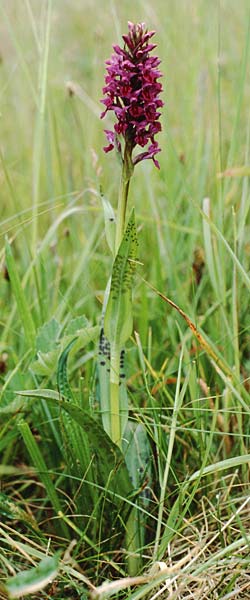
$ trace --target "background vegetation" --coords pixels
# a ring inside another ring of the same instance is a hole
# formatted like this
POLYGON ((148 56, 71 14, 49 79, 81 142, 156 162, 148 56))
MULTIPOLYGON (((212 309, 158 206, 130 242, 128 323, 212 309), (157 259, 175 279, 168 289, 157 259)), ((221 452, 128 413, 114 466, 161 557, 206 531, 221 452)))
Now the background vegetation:
MULTIPOLYGON (((33 565, 48 554, 57 578, 40 593, 30 588, 31 598, 85 598, 91 587, 126 576, 122 536, 122 511, 111 515, 105 497, 105 484, 97 492, 93 472, 92 485, 81 489, 87 476, 81 461, 82 437, 76 424, 61 418, 56 406, 44 398, 25 398, 16 391, 45 388, 57 390, 56 372, 59 353, 76 333, 81 338, 69 363, 69 380, 79 406, 94 411, 98 402, 96 375, 97 342, 103 294, 112 263, 105 238, 100 189, 116 208, 120 171, 115 156, 103 154, 103 122, 99 120, 104 72, 104 61, 127 28, 127 21, 144 22, 157 32, 158 53, 162 60, 165 108, 162 117, 160 173, 147 161, 137 167, 130 191, 130 204, 135 207, 139 239, 139 259, 134 288, 134 328, 141 338, 132 337, 126 348, 126 370, 131 416, 147 428, 152 454, 151 492, 142 578, 134 589, 112 590, 119 598, 250 598, 249 562, 249 371, 250 367, 249 332, 249 124, 249 42, 250 8, 248 0, 139 1, 57 0, 36 2, 32 0, 2 0, 0 7, 0 131, 0 230, 1 240, 0 329, 1 406, 0 411, 1 492, 0 497, 1 581, 33 565), (144 280, 170 299, 188 315, 197 330, 191 330, 183 316, 159 296, 144 280), (74 538, 71 563, 64 555, 74 538), (101 527, 94 508, 101 505, 101 527)), ((112 591, 108 586, 102 592, 106 598, 112 591)), ((101 597, 95 586, 92 597, 101 597)), ((19 596, 25 591, 20 582, 19 596)))

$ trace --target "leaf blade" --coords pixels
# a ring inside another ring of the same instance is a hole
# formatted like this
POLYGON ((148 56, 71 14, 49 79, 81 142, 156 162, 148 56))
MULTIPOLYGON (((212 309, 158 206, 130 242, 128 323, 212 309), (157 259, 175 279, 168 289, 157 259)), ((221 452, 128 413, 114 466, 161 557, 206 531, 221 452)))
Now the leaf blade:
POLYGON ((5 585, 6 590, 10 598, 19 598, 26 595, 32 594, 41 590, 45 587, 57 577, 59 570, 60 552, 51 557, 45 557, 37 566, 19 573, 13 577, 8 579, 5 585))
POLYGON ((35 343, 36 328, 32 318, 31 311, 25 296, 15 262, 13 255, 11 245, 6 240, 5 253, 6 264, 11 283, 12 288, 15 298, 18 310, 28 344, 34 349, 35 343))
POLYGON ((104 332, 112 347, 117 349, 121 349, 131 334, 133 325, 132 314, 132 292, 133 276, 135 268, 137 245, 138 245, 135 221, 134 209, 133 209, 122 241, 114 262, 112 273, 110 292, 104 319, 104 332))

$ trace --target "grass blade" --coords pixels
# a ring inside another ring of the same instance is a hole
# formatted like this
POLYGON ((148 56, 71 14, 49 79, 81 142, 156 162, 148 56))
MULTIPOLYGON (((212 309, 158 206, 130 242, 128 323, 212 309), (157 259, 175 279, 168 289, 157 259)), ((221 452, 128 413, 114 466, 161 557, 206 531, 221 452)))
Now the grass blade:
MULTIPOLYGON (((39 448, 33 436, 29 426, 25 421, 21 421, 18 427, 33 464, 37 470, 42 483, 43 483, 45 489, 48 497, 56 513, 57 514, 62 511, 62 507, 55 487, 52 481, 46 464, 39 448)), ((58 528, 61 532, 67 539, 69 535, 67 527, 62 520, 58 528)))
POLYGON ((45 115, 46 97, 47 78, 48 62, 50 39, 51 15, 51 0, 47 0, 46 19, 43 45, 42 43, 41 61, 39 67, 39 71, 38 94, 39 98, 38 105, 37 119, 35 131, 33 159, 33 208, 32 215, 33 219, 32 242, 33 254, 34 256, 37 244, 38 212, 40 188, 40 175, 42 151, 44 128, 45 115))
POLYGON ((34 350, 35 344, 35 340, 36 330, 35 325, 33 321, 29 305, 26 299, 19 276, 14 258, 13 256, 12 249, 8 241, 6 243, 5 250, 6 264, 13 291, 16 301, 19 314, 23 327, 27 341, 32 350, 34 350))
POLYGON ((160 495, 158 516, 157 529, 155 538, 154 555, 154 561, 158 561, 158 552, 160 540, 160 534, 161 532, 165 498, 168 479, 171 463, 173 449, 174 445, 178 415, 180 410, 187 387, 189 378, 189 372, 187 375, 183 384, 182 389, 180 389, 182 364, 184 348, 182 344, 182 348, 179 361, 178 375, 177 380, 173 413, 171 423, 166 463, 164 471, 163 480, 161 487, 161 491, 160 495))

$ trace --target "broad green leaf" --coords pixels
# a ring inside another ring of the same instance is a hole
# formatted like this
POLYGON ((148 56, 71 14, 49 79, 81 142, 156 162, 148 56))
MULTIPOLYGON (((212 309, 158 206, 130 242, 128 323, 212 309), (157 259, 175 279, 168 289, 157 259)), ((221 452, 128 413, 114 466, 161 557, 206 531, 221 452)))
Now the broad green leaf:
POLYGON ((137 490, 142 486, 142 490, 140 493, 140 500, 143 506, 147 507, 149 503, 149 496, 148 489, 152 482, 152 464, 151 466, 152 452, 145 428, 142 423, 138 423, 129 419, 123 436, 123 443, 122 447, 127 467, 134 489, 137 490))
POLYGON ((99 330, 99 326, 89 326, 89 327, 75 331, 75 333, 70 335, 66 336, 62 339, 64 348, 72 339, 76 339, 74 347, 72 348, 71 355, 74 356, 80 349, 84 347, 88 344, 98 339, 99 330), (77 338, 75 337, 77 333, 77 338))
POLYGON ((134 212, 133 209, 125 233, 113 265, 110 292, 104 319, 104 333, 110 343, 112 348, 118 349, 122 349, 132 332, 133 323, 132 318, 132 291, 133 277, 137 253, 137 237, 134 212))
POLYGON ((37 352, 37 360, 32 363, 32 369, 34 373, 40 376, 51 378, 56 371, 59 357, 66 346, 74 339, 76 340, 71 352, 72 356, 76 354, 80 349, 85 347, 89 343, 95 340, 98 336, 99 329, 97 326, 91 327, 89 326, 84 329, 78 329, 78 325, 83 324, 83 320, 81 318, 75 320, 75 324, 71 323, 69 329, 65 329, 65 335, 59 341, 56 348, 48 352, 37 352), (68 333, 71 329, 72 333, 68 333))
POLYGON ((63 333, 63 337, 70 335, 74 335, 80 331, 89 328, 89 322, 86 317, 83 315, 78 317, 77 317, 70 320, 63 333))
MULTIPOLYGON (((111 421, 110 390, 110 344, 104 334, 103 328, 101 328, 100 338, 99 342, 98 361, 99 396, 100 402, 100 409, 103 426, 107 434, 111 437, 111 421)), ((126 385, 124 384, 125 380, 124 365, 123 367, 124 357, 124 350, 119 352, 120 358, 120 363, 119 374, 120 378, 119 393, 119 398, 120 404, 119 408, 120 422, 120 429, 123 434, 128 418, 128 402, 126 385)))
POLYGON ((23 596, 33 594, 43 589, 57 577, 59 570, 60 556, 59 552, 52 557, 46 557, 40 562, 38 566, 21 572, 13 577, 8 579, 5 585, 6 590, 10 598, 20 598, 23 596))
POLYGON ((126 545, 128 552, 128 571, 131 577, 136 575, 141 567, 141 549, 145 544, 145 534, 146 530, 145 515, 141 512, 140 507, 148 508, 149 500, 149 487, 152 483, 151 462, 151 456, 152 454, 147 434, 143 425, 129 419, 123 437, 123 442, 122 446, 127 467, 134 490, 138 490, 141 486, 141 490, 137 496, 137 507, 133 508, 128 518, 126 526, 126 545))
POLYGON ((57 349, 46 352, 37 352, 37 360, 32 363, 31 367, 33 372, 37 375, 44 377, 51 377, 56 367, 58 361, 58 357, 60 352, 60 346, 57 349))
POLYGON ((61 327, 58 321, 53 317, 49 322, 45 323, 41 328, 39 328, 36 340, 36 347, 37 351, 43 353, 47 353, 53 350, 57 347, 58 343, 58 339, 60 334, 61 327))

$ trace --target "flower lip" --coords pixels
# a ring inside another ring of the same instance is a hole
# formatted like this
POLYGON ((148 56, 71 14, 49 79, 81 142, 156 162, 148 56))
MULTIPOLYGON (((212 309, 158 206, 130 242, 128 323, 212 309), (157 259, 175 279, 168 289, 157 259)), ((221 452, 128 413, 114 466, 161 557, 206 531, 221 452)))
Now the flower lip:
POLYGON ((159 97, 163 86, 157 81, 162 75, 158 68, 160 61, 158 57, 150 54, 156 48, 156 44, 149 42, 156 31, 147 31, 144 23, 135 24, 128 21, 128 33, 123 35, 124 49, 117 45, 112 46, 114 51, 110 59, 106 61, 107 69, 103 91, 104 97, 101 101, 105 108, 101 115, 102 119, 109 110, 114 113, 116 120, 113 131, 105 130, 106 135, 109 145, 104 148, 106 153, 116 148, 122 155, 122 146, 120 140, 118 143, 118 136, 123 136, 125 145, 129 142, 129 147, 133 165, 145 159, 152 159, 155 165, 159 168, 159 164, 155 157, 160 148, 154 137, 161 129, 159 108, 163 106, 163 102, 159 97), (132 158, 132 153, 137 146, 145 147, 149 145, 146 149, 132 158))

